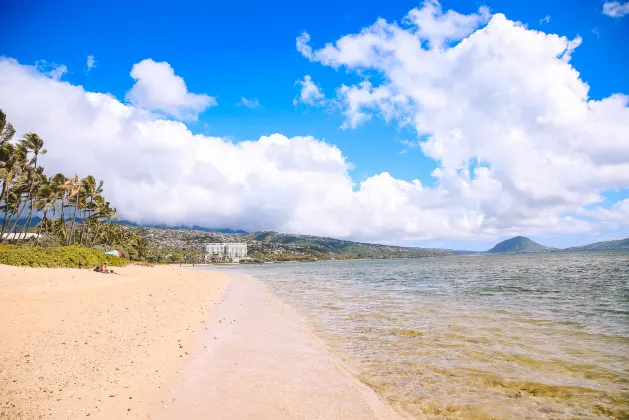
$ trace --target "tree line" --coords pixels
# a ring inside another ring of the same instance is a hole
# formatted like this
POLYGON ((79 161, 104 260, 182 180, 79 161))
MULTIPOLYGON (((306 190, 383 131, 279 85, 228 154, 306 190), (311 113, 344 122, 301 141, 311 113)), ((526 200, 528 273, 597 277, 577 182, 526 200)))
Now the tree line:
POLYGON ((148 254, 149 242, 135 231, 113 223, 117 212, 103 196, 103 181, 97 181, 91 174, 81 179, 77 175, 69 176, 59 173, 48 177, 38 159, 47 153, 43 139, 31 132, 25 134, 21 139, 14 141, 15 129, 7 120, 4 112, 0 109, 0 215, 1 219, 0 242, 26 238, 30 232, 39 234, 35 240, 38 245, 41 237, 54 238, 57 245, 78 245, 88 247, 102 246, 107 247, 123 247, 133 259, 144 259, 148 254), (39 221, 34 224, 34 215, 38 216, 39 221))

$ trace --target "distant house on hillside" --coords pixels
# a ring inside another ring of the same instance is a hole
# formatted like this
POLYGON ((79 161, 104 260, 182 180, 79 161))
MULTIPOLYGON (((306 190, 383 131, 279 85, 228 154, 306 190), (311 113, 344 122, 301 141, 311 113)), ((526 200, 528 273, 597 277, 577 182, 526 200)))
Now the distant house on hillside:
POLYGON ((217 258, 222 259, 238 260, 247 256, 247 243, 205 243, 201 245, 201 249, 205 254, 205 260, 217 258))
POLYGON ((38 234, 34 233, 6 233, 2 234, 2 239, 13 240, 20 240, 25 239, 38 238, 39 236, 38 234))

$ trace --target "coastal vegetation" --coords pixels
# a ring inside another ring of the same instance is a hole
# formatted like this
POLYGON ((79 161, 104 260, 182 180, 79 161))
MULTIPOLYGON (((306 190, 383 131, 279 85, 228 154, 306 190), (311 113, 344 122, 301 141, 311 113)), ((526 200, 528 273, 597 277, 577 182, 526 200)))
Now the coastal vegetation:
POLYGON ((50 267, 90 268, 105 263, 111 266, 116 266, 118 267, 126 265, 130 260, 106 254, 101 251, 84 247, 76 246, 43 247, 35 246, 0 245, 0 264, 17 266, 40 267, 50 267))
POLYGON ((81 178, 76 174, 69 176, 59 173, 48 176, 40 162, 40 156, 47 154, 43 139, 35 133, 29 132, 17 141, 13 139, 16 131, 4 114, 0 109, 0 243, 17 243, 31 245, 31 250, 24 247, 3 247, 2 255, 5 264, 30 262, 30 266, 38 264, 56 266, 74 266, 80 263, 84 264, 93 260, 92 256, 104 250, 117 249, 126 257, 135 260, 143 260, 149 255, 150 242, 140 235, 137 230, 115 224, 116 210, 103 195, 103 181, 97 181, 91 174, 81 178))

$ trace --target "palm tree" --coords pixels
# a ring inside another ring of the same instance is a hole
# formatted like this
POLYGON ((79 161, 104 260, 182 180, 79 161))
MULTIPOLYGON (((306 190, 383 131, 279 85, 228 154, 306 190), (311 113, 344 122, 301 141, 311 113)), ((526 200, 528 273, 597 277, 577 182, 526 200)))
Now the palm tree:
POLYGON ((15 130, 11 124, 11 123, 6 121, 6 114, 0 108, 0 146, 9 143, 15 133, 15 130))
POLYGON ((0 238, 2 238, 8 223, 10 223, 14 214, 19 211, 19 206, 15 208, 15 203, 19 200, 15 193, 21 189, 23 181, 23 172, 27 163, 27 150, 20 144, 16 145, 6 142, 0 146, 0 179, 2 182, 2 188, 0 196, 0 202, 5 202, 2 206, 4 212, 0 238))
MULTIPOLYGON (((89 229, 93 209, 96 210, 96 204, 94 200, 102 194, 103 190, 103 181, 100 181, 97 186, 94 176, 89 175, 82 180, 82 188, 85 194, 85 210, 87 214, 87 217, 85 217, 85 212, 82 216, 82 221, 81 232, 79 240, 79 244, 83 244, 83 234, 84 236, 83 222, 87 219, 87 228, 89 229)), ((85 235, 86 239, 86 245, 88 241, 87 235, 85 235)))
POLYGON ((58 226, 63 230, 63 235, 56 235, 60 237, 63 236, 65 243, 65 239, 67 236, 65 233, 66 228, 65 219, 65 212, 67 191, 65 187, 69 179, 64 175, 60 173, 58 173, 51 178, 51 186, 54 192, 54 201, 52 207, 54 215, 58 209, 60 213, 60 219, 62 223, 58 226))
POLYGON ((38 189, 37 195, 38 199, 36 203, 36 208, 38 212, 43 211, 43 216, 39 224, 37 242, 39 242, 39 237, 42 233, 42 231, 48 231, 49 226, 50 224, 47 216, 50 209, 52 208, 54 218, 55 207, 56 209, 56 203, 59 197, 59 190, 54 184, 52 178, 51 178, 41 183, 38 189))
POLYGON ((89 175, 80 180, 77 174, 70 178, 59 173, 50 178, 46 177, 43 167, 39 166, 39 157, 47 152, 44 148, 44 142, 36 133, 27 133, 18 143, 12 142, 15 131, 11 124, 6 121, 6 116, 0 109, 0 212, 2 212, 2 226, 0 232, 0 241, 4 240, 4 233, 16 231, 23 214, 28 213, 20 232, 21 237, 25 237, 31 226, 34 213, 44 214, 38 225, 38 238, 42 233, 54 235, 64 245, 77 244, 87 246, 105 245, 107 247, 120 246, 127 250, 134 258, 145 258, 149 252, 149 242, 137 231, 112 223, 117 212, 103 196, 103 181, 97 182, 93 176, 89 175), (71 222, 69 233, 66 218, 66 208, 70 212, 71 222), (80 224, 76 227, 77 215, 80 219, 80 224))
POLYGON ((102 226, 108 226, 104 223, 106 219, 111 225, 111 219, 115 217, 116 209, 110 207, 110 203, 104 200, 103 196, 97 196, 95 201, 96 205, 96 212, 95 214, 97 222, 96 228, 92 242, 91 246, 94 246, 100 237, 102 226))
POLYGON ((47 150, 43 148, 44 142, 36 133, 26 133, 20 143, 28 152, 34 154, 28 165, 28 178, 29 188, 26 200, 30 205, 30 211, 22 230, 25 233, 30 226, 34 205, 33 192, 36 191, 36 185, 42 181, 43 176, 38 176, 38 157, 47 153, 47 150))
MULTIPOLYGON (((69 207, 74 206, 74 211, 72 215, 72 220, 71 224, 70 233, 67 237, 67 241, 66 245, 69 245, 72 240, 74 236, 74 227, 76 216, 76 211, 78 207, 80 195, 81 185, 77 174, 72 178, 67 180, 60 188, 65 191, 65 200, 68 204, 66 205, 69 207), (73 197, 75 200, 73 205, 70 204, 72 199, 73 197)), ((62 216, 63 218, 63 211, 62 216)))
POLYGON ((19 144, 12 147, 14 152, 12 158, 7 163, 5 181, 6 186, 5 191, 5 217, 3 221, 3 232, 8 209, 10 212, 8 221, 9 225, 15 216, 17 217, 8 231, 8 233, 13 233, 19 222, 19 220, 27 206, 27 202, 25 198, 27 190, 28 181, 28 169, 27 150, 19 144))

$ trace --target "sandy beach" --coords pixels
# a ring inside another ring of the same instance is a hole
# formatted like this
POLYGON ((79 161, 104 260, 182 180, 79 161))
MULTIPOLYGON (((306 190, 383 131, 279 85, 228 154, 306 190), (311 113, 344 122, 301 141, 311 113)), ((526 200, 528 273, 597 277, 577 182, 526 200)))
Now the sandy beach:
POLYGON ((178 372, 200 332, 206 328, 212 309, 228 284, 227 276, 216 273, 210 274, 172 267, 128 267, 117 269, 122 275, 107 275, 84 270, 62 269, 34 269, 0 266, 0 414, 0 418, 15 419, 53 418, 58 419, 93 417, 100 418, 147 418, 151 403, 157 398, 163 385, 178 372))
POLYGON ((262 284, 254 280, 213 271, 170 267, 127 267, 119 269, 120 276, 106 275, 84 270, 60 269, 34 269, 0 266, 0 418, 17 419, 129 418, 134 419, 235 419, 248 418, 271 419, 382 419, 396 416, 370 389, 345 373, 336 359, 321 345, 295 313, 266 291, 262 284))

